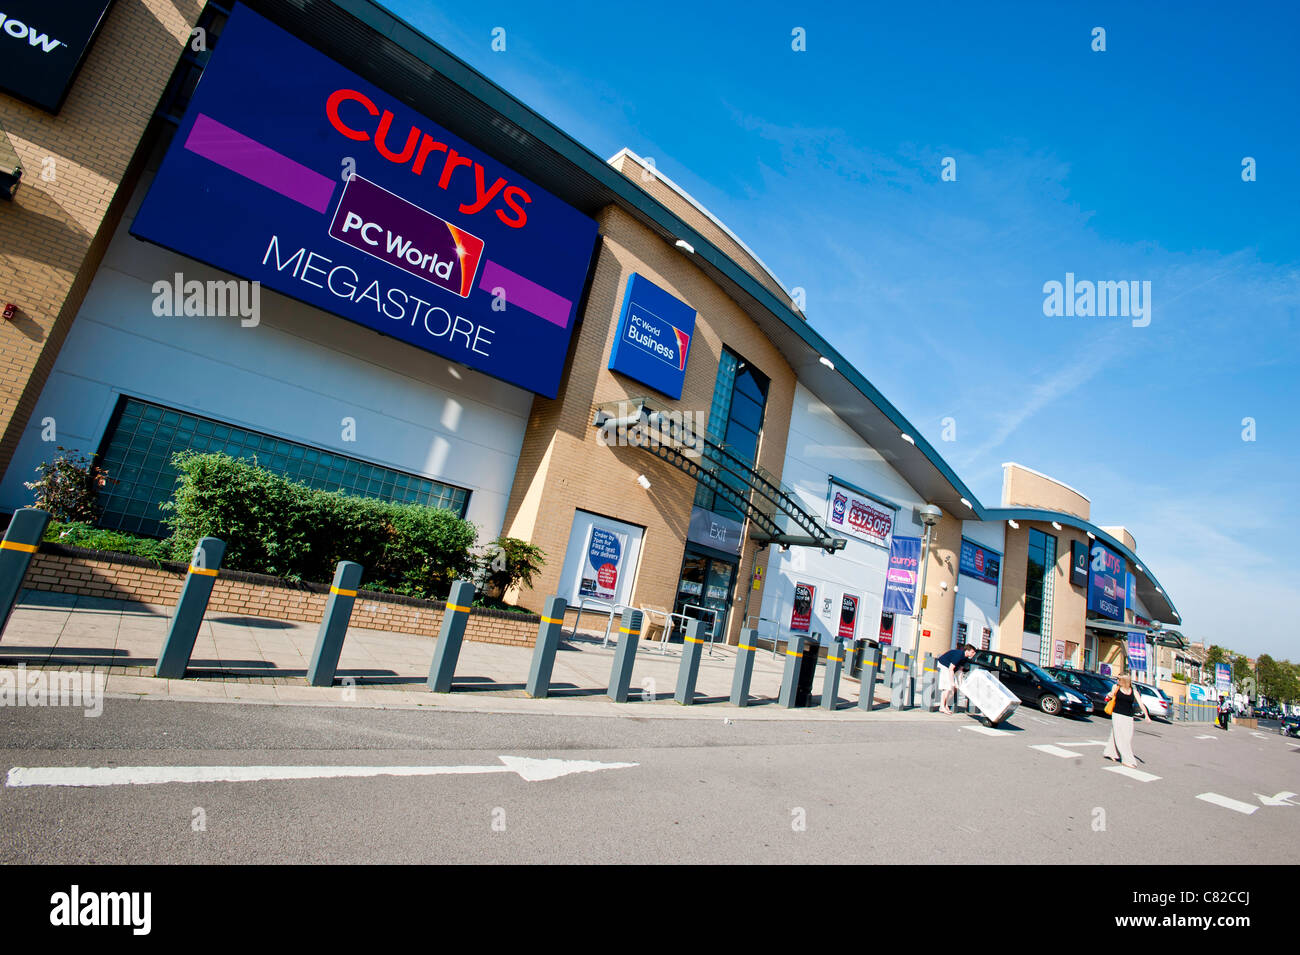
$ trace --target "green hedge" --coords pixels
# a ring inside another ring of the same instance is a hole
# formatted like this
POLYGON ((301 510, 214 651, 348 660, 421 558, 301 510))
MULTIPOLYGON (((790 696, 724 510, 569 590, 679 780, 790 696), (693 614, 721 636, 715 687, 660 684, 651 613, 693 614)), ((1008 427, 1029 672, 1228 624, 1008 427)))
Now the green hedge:
POLYGON ((172 559, 188 560, 200 538, 213 535, 227 543, 222 568, 318 582, 331 580, 338 560, 353 560, 365 567, 362 586, 372 583, 404 595, 444 599, 453 580, 470 575, 475 562, 470 550, 477 538, 474 525, 447 510, 420 505, 390 502, 313 489, 243 460, 222 454, 179 452, 171 460, 180 477, 172 500, 164 505, 173 534, 170 540, 172 559))
POLYGON ((43 536, 44 541, 101 551, 129 554, 147 558, 158 563, 172 560, 172 544, 168 541, 134 536, 116 531, 97 528, 85 523, 61 523, 51 520, 43 536))

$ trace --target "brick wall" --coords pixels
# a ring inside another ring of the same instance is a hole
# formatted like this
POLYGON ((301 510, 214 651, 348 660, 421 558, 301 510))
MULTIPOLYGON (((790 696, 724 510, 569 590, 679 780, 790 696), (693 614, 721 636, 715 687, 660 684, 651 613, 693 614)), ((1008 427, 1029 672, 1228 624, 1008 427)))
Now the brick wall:
MULTIPOLYGON (((185 564, 165 564, 159 568, 146 560, 47 545, 34 555, 23 585, 34 590, 139 602, 156 607, 173 607, 177 603, 185 577, 185 564)), ((208 609, 212 612, 314 623, 321 620, 328 596, 328 585, 317 584, 300 587, 268 577, 222 571, 215 582, 208 609)), ((442 603, 362 591, 353 606, 351 626, 437 637, 445 608, 442 603)), ((465 631, 466 640, 524 647, 534 646, 538 623, 537 617, 486 610, 471 612, 465 631)))
POLYGON ((0 122, 17 152, 25 172, 14 200, 0 205, 0 300, 18 305, 14 321, 0 323, 0 474, 6 469, 121 215, 139 160, 137 151, 163 90, 202 7, 202 0, 122 0, 114 4, 61 112, 55 116, 0 93, 0 122))

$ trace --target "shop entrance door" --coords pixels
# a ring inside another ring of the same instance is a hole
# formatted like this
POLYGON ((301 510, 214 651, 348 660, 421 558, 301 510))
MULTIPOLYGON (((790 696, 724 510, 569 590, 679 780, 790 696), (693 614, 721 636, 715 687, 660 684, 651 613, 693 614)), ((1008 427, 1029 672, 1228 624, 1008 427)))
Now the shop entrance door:
MULTIPOLYGON (((735 563, 688 548, 683 563, 673 612, 691 619, 704 620, 706 634, 711 633, 719 640, 725 640, 733 587, 738 567, 735 563)), ((681 618, 674 618, 674 637, 680 637, 684 631, 681 618)))

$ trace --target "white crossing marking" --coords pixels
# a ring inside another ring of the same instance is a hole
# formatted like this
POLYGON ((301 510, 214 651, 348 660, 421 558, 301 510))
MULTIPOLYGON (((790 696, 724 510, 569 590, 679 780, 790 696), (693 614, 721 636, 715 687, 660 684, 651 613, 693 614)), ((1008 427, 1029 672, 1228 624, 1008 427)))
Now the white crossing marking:
POLYGON ((1252 736, 1257 738, 1264 739, 1269 739, 1270 737, 1265 734, 1257 732, 1252 731, 1252 736))
POLYGON ((1081 758, 1081 754, 1070 750, 1048 744, 1038 744, 1028 747, 1061 758, 1081 758))
POLYGON ((1082 741, 1080 742, 1061 742, 1058 744, 1062 746, 1073 747, 1098 746, 1106 746, 1106 741, 1082 741))
POLYGON ((1000 737, 1006 737, 1014 735, 1008 731, 1003 731, 988 727, 978 726, 966 726, 959 729, 980 733, 986 735, 1000 737))
POLYGON ((1103 767, 1107 771, 1132 778, 1142 782, 1149 782, 1161 779, 1159 776, 1136 769, 1128 767, 1122 766, 1103 767))
POLYGON ((499 755, 502 766, 214 766, 38 767, 33 768, 15 767, 8 771, 6 787, 59 786, 77 787, 171 783, 225 782, 333 778, 357 778, 381 776, 428 776, 450 774, 515 773, 527 781, 549 780, 573 773, 593 772, 606 769, 635 767, 636 763, 604 763, 582 760, 542 759, 499 755))
POLYGON ((1210 735, 1201 735, 1194 738, 1198 739, 1217 739, 1217 737, 1210 735))
POLYGON ((1051 725, 1052 721, 1035 716, 1032 716, 1031 719, 1037 722, 1041 723, 1045 725, 1051 725))
POLYGON ((1196 798, 1243 814, 1253 814, 1259 807, 1211 792, 1197 795, 1196 798))
POLYGON ((1271 797, 1256 793, 1254 794, 1260 801, 1262 805, 1268 806, 1297 805, 1289 801, 1298 794, 1290 792, 1281 792, 1271 797))

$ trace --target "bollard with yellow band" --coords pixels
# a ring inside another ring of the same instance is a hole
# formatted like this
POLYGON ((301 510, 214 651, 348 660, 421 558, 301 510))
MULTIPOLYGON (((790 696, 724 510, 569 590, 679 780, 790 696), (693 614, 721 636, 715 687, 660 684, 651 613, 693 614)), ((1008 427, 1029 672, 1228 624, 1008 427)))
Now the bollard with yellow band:
POLYGON ((928 712, 935 712, 938 708, 938 696, 937 692, 938 674, 936 660, 932 653, 927 652, 923 659, 921 678, 921 686, 917 706, 928 712))
POLYGON ((453 583, 445 605, 441 628, 427 682, 428 687, 432 692, 446 693, 451 692, 458 658, 475 590, 473 583, 459 579, 453 583))
POLYGON ((674 698, 679 704, 688 705, 693 704, 700 661, 705 640, 704 621, 696 619, 687 620, 674 698))
POLYGON ((191 659, 198 631, 204 616, 225 550, 224 542, 214 537, 205 537, 200 540, 193 553, 186 578, 155 668, 155 675, 160 678, 179 679, 184 677, 191 659))
POLYGON ((880 671, 882 654, 879 646, 870 646, 864 645, 861 650, 860 689, 858 708, 868 712, 873 711, 875 704, 875 688, 877 677, 880 671))
POLYGON ((349 561, 340 561, 337 566, 319 629, 314 651, 307 676, 309 686, 332 686, 363 570, 362 565, 349 561))
POLYGON ((553 595, 546 599, 539 624, 526 690, 527 697, 536 698, 546 698, 549 693, 549 685, 563 625, 563 620, 567 605, 564 598, 553 595))
POLYGON ((741 629, 737 651, 736 663, 730 697, 730 701, 734 706, 749 706, 749 692, 757 648, 757 629, 741 629))
POLYGON ((831 638, 827 651, 825 671, 820 705, 822 709, 831 710, 837 709, 839 704, 838 696, 841 676, 846 654, 843 641, 838 636, 831 638))
POLYGON ((786 708, 794 708, 797 704, 797 695, 804 655, 804 641, 809 637, 798 633, 790 633, 785 648, 785 666, 780 694, 778 700, 779 704, 786 708))
POLYGON ((894 705, 893 691, 894 681, 894 670, 899 649, 891 645, 886 645, 881 648, 882 652, 880 667, 880 681, 886 693, 886 700, 885 707, 888 708, 894 705))
POLYGON ((0 544, 0 633, 2 633, 22 588, 22 582, 29 567, 32 556, 36 553, 50 518, 47 512, 34 508, 24 507, 15 512, 0 544))
POLYGON ((909 693, 911 656, 900 648, 895 648, 894 666, 892 672, 891 697, 891 705, 895 708, 902 710, 907 706, 909 693))
POLYGON ((608 697, 614 702, 623 703, 628 701, 633 667, 642 629, 643 615, 641 611, 629 608, 623 612, 620 622, 618 637, 607 693, 608 697))

